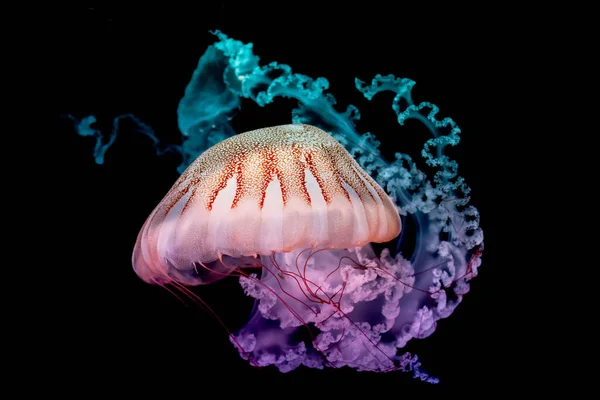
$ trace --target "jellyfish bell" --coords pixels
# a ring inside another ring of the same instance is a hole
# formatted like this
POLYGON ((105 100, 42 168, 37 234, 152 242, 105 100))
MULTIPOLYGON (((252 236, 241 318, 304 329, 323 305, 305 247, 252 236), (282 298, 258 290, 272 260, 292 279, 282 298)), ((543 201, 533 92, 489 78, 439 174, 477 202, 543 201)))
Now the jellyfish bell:
MULTIPOLYGON (((132 259, 134 269, 138 276, 148 283, 163 284, 174 282, 187 285, 197 285, 210 283, 246 266, 265 266, 281 270, 283 264, 296 268, 302 262, 313 265, 318 260, 332 266, 340 264, 326 258, 340 259, 345 249, 360 248, 371 242, 387 242, 397 237, 401 230, 401 222, 396 206, 384 191, 359 165, 343 146, 325 131, 310 125, 283 125, 255 130, 230 137, 205 151, 189 166, 150 215, 139 232, 132 259), (325 249, 342 251, 316 256, 315 249, 322 253, 325 249)), ((321 282, 334 270, 328 269, 328 275, 319 274, 321 282)), ((316 287, 322 283, 316 283, 303 276, 316 287)))

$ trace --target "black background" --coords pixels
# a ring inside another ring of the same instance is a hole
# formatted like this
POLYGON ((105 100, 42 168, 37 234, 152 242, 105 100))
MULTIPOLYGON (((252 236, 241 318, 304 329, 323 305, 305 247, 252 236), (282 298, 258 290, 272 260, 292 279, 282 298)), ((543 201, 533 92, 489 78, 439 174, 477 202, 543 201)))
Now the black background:
MULTIPOLYGON (((168 380, 169 385, 204 385, 222 379, 267 384, 330 386, 343 390, 366 387, 398 391, 402 385, 424 385, 403 373, 356 373, 350 370, 311 370, 300 368, 286 375, 270 368, 255 369, 239 357, 217 320, 188 302, 185 306, 165 290, 145 284, 131 270, 130 256, 138 231, 150 212, 175 181, 179 159, 174 156, 156 157, 149 140, 126 129, 106 155, 104 166, 95 164, 92 155, 95 140, 77 136, 65 114, 97 116, 99 129, 110 130, 113 117, 130 112, 152 127, 162 141, 179 143, 176 108, 200 56, 215 39, 208 31, 215 28, 240 41, 254 43, 254 50, 263 62, 276 61, 291 65, 295 72, 328 78, 341 110, 349 103, 357 105, 363 115, 359 130, 372 130, 382 142, 386 156, 398 150, 417 158, 428 131, 414 123, 398 128, 390 107, 391 95, 380 95, 370 104, 354 88, 354 77, 368 81, 378 73, 411 78, 417 82, 413 94, 414 101, 430 101, 440 107, 439 117, 451 116, 462 129, 462 142, 449 153, 460 163, 460 173, 473 189, 472 203, 479 209, 486 242, 479 276, 471 282, 471 291, 451 317, 440 321, 436 332, 427 339, 411 342, 406 350, 419 354, 424 368, 448 386, 513 382, 523 369, 512 362, 518 339, 508 301, 512 297, 506 269, 504 223, 500 215, 507 192, 497 189, 503 178, 497 166, 506 155, 501 145, 515 134, 502 126, 510 74, 519 63, 506 39, 511 26, 488 10, 474 17, 458 12, 454 15, 382 5, 343 9, 297 3, 286 8, 225 3, 183 8, 60 8, 46 18, 45 53, 49 67, 54 119, 50 134, 53 147, 51 162, 57 177, 49 195, 58 203, 56 226, 47 239, 61 242, 61 256, 53 259, 57 267, 45 270, 48 294, 44 303, 37 306, 46 349, 65 362, 52 368, 61 375, 107 383, 122 379, 148 382, 168 380)), ((234 331, 244 323, 252 305, 233 278, 195 290, 234 331)), ((262 109, 246 102, 233 125, 240 131, 289 122, 290 104, 282 100, 262 109)))

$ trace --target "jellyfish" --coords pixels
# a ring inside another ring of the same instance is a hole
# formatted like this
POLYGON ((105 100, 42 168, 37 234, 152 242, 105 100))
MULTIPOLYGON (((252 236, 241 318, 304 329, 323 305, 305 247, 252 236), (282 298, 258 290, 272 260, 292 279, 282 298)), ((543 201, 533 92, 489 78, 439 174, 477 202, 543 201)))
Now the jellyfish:
POLYGON ((423 370, 417 356, 401 350, 412 340, 426 338, 434 332, 440 319, 449 317, 469 291, 469 281, 477 276, 483 250, 483 234, 477 209, 470 202, 470 188, 458 173, 458 163, 443 152, 446 147, 459 144, 461 130, 450 117, 438 119, 439 107, 429 102, 414 103, 411 92, 415 82, 407 78, 377 75, 368 83, 356 78, 355 86, 369 102, 380 92, 394 92, 392 107, 400 127, 412 119, 422 123, 433 135, 423 145, 420 156, 434 174, 426 174, 409 155, 398 151, 391 160, 382 156, 376 135, 358 130, 359 111, 353 104, 339 112, 327 80, 292 72, 291 66, 274 62, 262 66, 250 43, 242 43, 216 30, 217 41, 202 55, 177 109, 181 144, 164 144, 150 127, 132 114, 117 117, 108 136, 92 126, 96 118, 70 116, 79 135, 96 137, 95 162, 103 164, 106 151, 115 143, 124 118, 132 121, 136 131, 150 137, 158 155, 173 152, 181 154, 180 176, 143 224, 134 247, 132 261, 135 273, 146 282, 190 293, 188 287, 204 285, 229 277, 237 277, 245 294, 256 301, 247 324, 228 337, 242 358, 259 367, 274 366, 284 373, 302 366, 310 368, 351 368, 358 371, 411 371, 416 378, 433 384, 439 380, 423 370), (281 97, 298 100, 289 123, 237 133, 230 122, 248 100, 266 107, 281 97), (407 251, 403 245, 407 241, 415 244, 407 251), (403 228, 407 222, 416 227, 409 231, 403 228))

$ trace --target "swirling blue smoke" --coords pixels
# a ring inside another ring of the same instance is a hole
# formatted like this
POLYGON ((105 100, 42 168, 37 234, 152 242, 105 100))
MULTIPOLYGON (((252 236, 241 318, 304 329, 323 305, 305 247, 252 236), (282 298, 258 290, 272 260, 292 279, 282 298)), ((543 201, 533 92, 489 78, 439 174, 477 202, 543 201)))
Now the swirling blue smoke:
MULTIPOLYGON (((460 140, 460 129, 451 118, 437 119, 439 108, 428 102, 414 103, 411 94, 415 82, 409 79, 377 75, 370 84, 356 79, 356 87, 368 101, 379 93, 387 91, 395 93, 392 109, 400 126, 411 118, 421 122, 433 135, 423 146, 421 157, 436 171, 432 178, 419 170, 411 157, 397 152, 393 161, 385 160, 381 155, 376 137, 370 133, 358 133, 355 123, 360 117, 359 109, 351 105, 343 113, 336 110, 336 98, 327 92, 329 84, 326 78, 314 79, 292 71, 290 66, 273 62, 264 66, 253 52, 253 43, 244 44, 216 30, 218 41, 209 47, 200 59, 178 107, 178 122, 182 137, 179 145, 161 143, 151 128, 132 115, 119 116, 114 120, 112 131, 106 135, 91 126, 97 121, 91 116, 80 119, 71 116, 79 135, 96 137, 95 162, 102 164, 107 150, 115 143, 121 121, 128 118, 135 123, 137 131, 148 136, 154 144, 158 155, 172 150, 181 154, 183 160, 177 169, 180 173, 207 148, 235 134, 230 122, 246 98, 263 107, 280 97, 296 99, 299 104, 292 111, 292 123, 315 125, 332 134, 378 182, 396 203, 400 214, 414 219, 418 228, 415 247, 409 261, 398 254, 392 257, 386 249, 378 259, 373 255, 353 249, 355 258, 377 259, 377 263, 396 268, 403 283, 394 283, 401 294, 394 299, 393 312, 388 307, 390 292, 378 291, 371 286, 370 297, 387 296, 383 312, 388 318, 388 324, 371 326, 363 321, 360 330, 369 334, 369 343, 374 343, 394 362, 375 365, 373 353, 355 349, 354 362, 346 362, 332 350, 325 353, 327 361, 315 356, 314 348, 339 340, 339 326, 327 328, 324 323, 314 325, 322 331, 313 341, 294 343, 281 315, 282 308, 276 310, 261 288, 242 278, 241 283, 247 294, 257 299, 251 320, 232 340, 242 356, 259 365, 275 365, 282 371, 289 371, 300 365, 317 368, 333 365, 373 370, 403 369, 413 371, 417 378, 433 383, 438 381, 421 370, 418 358, 407 353, 401 356, 396 352, 411 339, 428 337, 435 329, 437 320, 449 316, 469 290, 468 281, 477 274, 483 248, 483 233, 479 225, 479 212, 469 204, 469 188, 458 174, 458 164, 443 153, 446 146, 456 146, 460 140), (269 346, 261 346, 261 336, 279 335, 280 341, 269 340, 269 346), (272 322, 280 318, 280 327, 272 322)), ((382 314, 381 303, 369 300, 373 307, 380 307, 370 312, 382 314)), ((385 281, 383 276, 372 275, 370 282, 385 281)))

